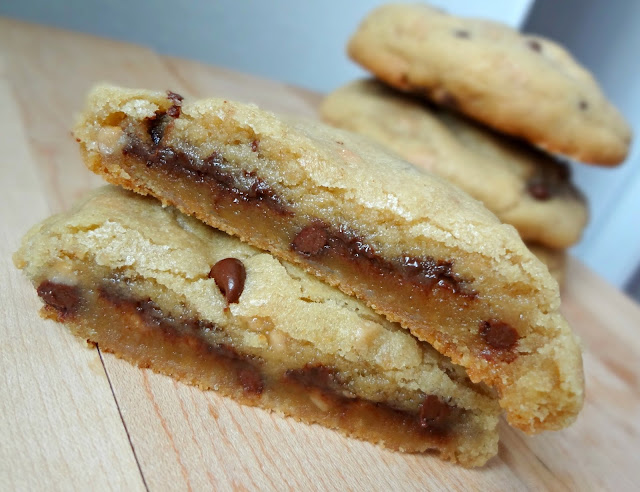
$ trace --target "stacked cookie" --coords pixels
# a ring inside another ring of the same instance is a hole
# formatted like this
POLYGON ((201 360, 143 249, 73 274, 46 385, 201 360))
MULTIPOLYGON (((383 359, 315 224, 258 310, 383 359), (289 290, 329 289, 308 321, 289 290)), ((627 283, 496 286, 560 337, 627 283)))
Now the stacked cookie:
POLYGON ((548 152, 559 153, 592 164, 613 165, 625 160, 631 133, 621 116, 605 98, 591 75, 576 63, 565 50, 549 40, 521 34, 503 25, 488 21, 458 18, 424 5, 386 5, 372 12, 353 36, 348 47, 350 56, 374 74, 378 80, 360 80, 339 89, 327 97, 321 109, 323 119, 333 125, 360 133, 381 143, 418 167, 440 175, 482 202, 504 222, 513 225, 535 253, 546 263, 558 279, 563 275, 564 249, 578 242, 588 217, 585 199, 571 183, 568 167, 548 152))
POLYGON ((219 99, 186 102, 179 94, 98 86, 91 94, 74 132, 87 167, 110 182, 139 194, 113 187, 98 190, 69 212, 48 219, 28 233, 14 261, 27 273, 44 303, 43 314, 66 324, 77 335, 132 362, 237 399, 396 449, 414 452, 435 449, 444 458, 469 466, 481 465, 497 452, 497 421, 502 410, 511 424, 529 433, 566 428, 575 418, 583 403, 582 360, 577 340, 559 311, 558 285, 510 226, 503 224, 478 201, 439 177, 424 172, 360 136, 310 121, 280 117, 252 106, 219 99))

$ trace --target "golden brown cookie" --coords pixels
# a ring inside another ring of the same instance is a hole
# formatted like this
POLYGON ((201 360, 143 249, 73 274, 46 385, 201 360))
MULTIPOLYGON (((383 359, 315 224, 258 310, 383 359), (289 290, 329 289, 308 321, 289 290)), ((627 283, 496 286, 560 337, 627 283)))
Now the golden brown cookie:
POLYGON ((567 254, 566 250, 549 248, 543 245, 536 243, 525 243, 529 249, 540 261, 546 265, 550 273, 556 280, 561 288, 564 286, 567 263, 567 254))
POLYGON ((348 435, 408 452, 437 451, 441 457, 468 466, 480 466, 497 452, 499 405, 488 387, 472 384, 463 371, 426 344, 367 308, 364 304, 296 268, 171 208, 163 208, 159 201, 110 186, 95 191, 69 212, 51 217, 27 233, 14 261, 28 275, 44 302, 43 315, 65 323, 73 333, 129 361, 206 389, 214 389, 243 403, 278 411, 310 423, 319 423, 348 435))
POLYGON ((425 104, 418 99, 391 89, 374 80, 361 80, 349 84, 329 94, 322 103, 321 110, 322 118, 328 123, 366 136, 375 140, 415 165, 441 176, 482 202, 504 222, 514 226, 525 241, 535 241, 554 248, 567 248, 578 241, 587 222, 588 212, 585 199, 571 183, 569 169, 567 165, 525 144, 481 127, 469 120, 450 111, 425 104))
POLYGON ((255 106, 217 99, 186 102, 175 94, 99 86, 91 94, 74 131, 87 166, 107 180, 143 194, 149 194, 278 257, 298 264, 349 294, 355 294, 375 310, 400 324, 466 369, 471 380, 496 387, 510 423, 528 432, 562 428, 572 422, 583 404, 582 356, 574 335, 560 313, 558 287, 546 268, 527 249, 513 227, 502 223, 479 202, 440 178, 429 175, 360 137, 315 122, 280 118, 255 106))
POLYGON ((505 25, 484 20, 455 17, 423 4, 391 4, 380 7, 369 14, 349 41, 348 52, 353 59, 388 84, 396 88, 422 95, 440 104, 452 107, 474 119, 497 130, 526 140, 547 151, 566 155, 577 160, 593 164, 616 165, 625 159, 630 145, 631 131, 621 115, 606 98, 590 73, 577 63, 566 50, 552 41, 536 36, 524 35, 505 25))

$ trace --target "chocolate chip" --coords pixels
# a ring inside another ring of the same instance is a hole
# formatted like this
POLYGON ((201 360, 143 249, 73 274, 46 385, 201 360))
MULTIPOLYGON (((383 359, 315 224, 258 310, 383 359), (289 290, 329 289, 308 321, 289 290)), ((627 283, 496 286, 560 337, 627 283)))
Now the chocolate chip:
POLYGON ((167 91, 167 96, 170 101, 175 105, 180 106, 184 98, 179 94, 171 91, 167 91))
POLYGON ((251 144, 251 149, 253 152, 257 152, 259 144, 259 140, 253 140, 251 144))
POLYGON ((458 30, 454 31, 455 38, 456 37, 463 39, 469 39, 470 37, 470 32, 466 30, 458 30))
POLYGON ((172 105, 167 111, 167 113, 170 117, 175 118, 179 118, 181 113, 181 107, 176 105, 172 105))
POLYGON ((78 287, 45 280, 37 287, 37 293, 47 305, 51 306, 64 315, 73 313, 79 305, 80 299, 79 291, 78 287))
POLYGON ((509 350, 514 348, 519 338, 518 332, 511 325, 498 320, 493 319, 481 322, 479 332, 487 344, 496 349, 503 350, 509 350))
POLYGON ((173 118, 179 118, 181 114, 181 108, 183 97, 180 95, 171 91, 167 91, 167 97, 173 104, 167 111, 168 115, 173 118))
POLYGON ((579 108, 584 111, 585 110, 588 108, 588 104, 587 101, 583 100, 582 99, 579 103, 579 108))
POLYGON ((292 248, 300 253, 307 255, 316 255, 322 252, 328 241, 328 236, 326 227, 321 224, 311 224, 302 229, 295 237, 292 243, 292 248))
POLYGON ((531 39, 529 40, 528 40, 526 44, 532 50, 537 52, 541 52, 542 50, 542 46, 538 41, 531 39))
POLYGON ((454 109, 458 106, 458 102, 454 95, 447 90, 441 87, 437 87, 427 93, 427 97, 431 98, 435 102, 440 105, 445 107, 454 109))
POLYGON ((527 189, 530 195, 536 199, 543 201, 547 200, 551 198, 551 193, 548 187, 543 183, 539 181, 533 181, 528 184, 527 189))
POLYGON ((158 111, 153 118, 146 119, 147 128, 147 132, 151 138, 151 140, 154 146, 158 146, 162 140, 165 131, 166 125, 166 121, 165 112, 158 111))
POLYGON ((264 388, 264 384, 261 375, 257 369, 250 365, 247 364, 237 370, 237 376, 238 380, 242 386, 245 393, 257 394, 257 395, 261 394, 264 388))
POLYGON ((430 429, 441 430, 448 425, 449 417, 452 412, 452 407, 445 403, 438 397, 434 395, 428 395, 425 398, 420 407, 419 416, 419 422, 421 427, 430 429))
POLYGON ((242 262, 235 258, 227 258, 217 262, 211 269, 208 277, 214 279, 216 284, 226 299, 228 303, 237 303, 243 291, 246 277, 246 271, 242 262))

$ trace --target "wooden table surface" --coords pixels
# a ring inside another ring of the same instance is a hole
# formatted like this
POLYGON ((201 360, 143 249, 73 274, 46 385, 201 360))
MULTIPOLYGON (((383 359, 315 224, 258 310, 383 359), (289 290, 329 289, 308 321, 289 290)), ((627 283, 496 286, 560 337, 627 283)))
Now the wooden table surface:
POLYGON ((300 424, 173 381, 86 346, 60 325, 38 318, 39 299, 22 274, 14 268, 10 258, 25 230, 50 214, 67 209, 79 196, 103 182, 84 168, 69 129, 90 85, 103 80, 130 86, 173 90, 195 96, 214 95, 255 102, 269 109, 315 117, 319 96, 287 85, 171 57, 160 56, 146 48, 0 18, 0 169, 1 213, 0 271, 3 281, 0 297, 3 314, 0 348, 0 490, 169 490, 268 490, 272 489, 393 490, 475 489, 486 490, 629 490, 640 487, 640 307, 577 261, 570 262, 562 310, 583 340, 587 391, 586 405, 577 422, 565 431, 528 437, 502 423, 499 454, 482 469, 471 470, 445 463, 430 455, 404 455, 346 438, 325 428, 300 424))

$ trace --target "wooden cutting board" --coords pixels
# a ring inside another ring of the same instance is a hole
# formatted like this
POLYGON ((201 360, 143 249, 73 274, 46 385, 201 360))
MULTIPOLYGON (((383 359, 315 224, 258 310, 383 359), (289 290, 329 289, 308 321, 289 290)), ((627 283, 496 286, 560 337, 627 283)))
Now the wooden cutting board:
POLYGON ((84 168, 69 129, 89 87, 101 80, 131 86, 173 90, 195 96, 214 95, 255 102, 268 109, 314 117, 320 96, 298 88, 184 60, 160 56, 146 48, 0 18, 0 167, 1 213, 0 271, 3 281, 0 297, 3 314, 0 348, 0 490, 107 489, 134 490, 267 490, 271 489, 406 490, 442 489, 519 490, 534 489, 631 490, 640 484, 640 307, 577 261, 570 262, 562 310, 584 341, 587 396, 585 408, 575 425, 564 431, 530 438, 502 423, 500 453, 482 469, 468 470, 427 455, 403 455, 347 438, 318 426, 308 426, 189 387, 146 370, 137 369, 72 337, 61 325, 38 318, 39 302, 32 287, 12 265, 11 256, 28 227, 52 213, 67 209, 82 193, 103 183, 84 168))

